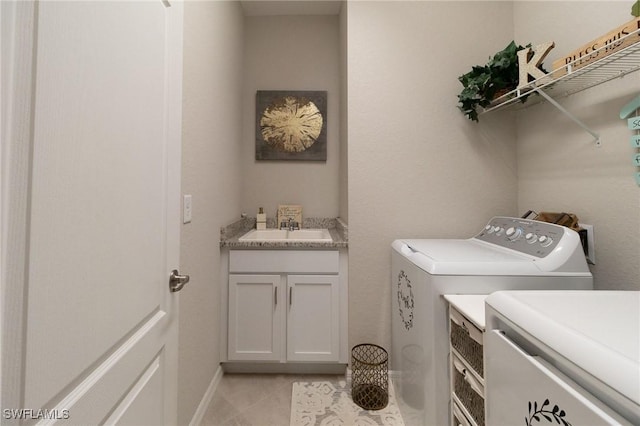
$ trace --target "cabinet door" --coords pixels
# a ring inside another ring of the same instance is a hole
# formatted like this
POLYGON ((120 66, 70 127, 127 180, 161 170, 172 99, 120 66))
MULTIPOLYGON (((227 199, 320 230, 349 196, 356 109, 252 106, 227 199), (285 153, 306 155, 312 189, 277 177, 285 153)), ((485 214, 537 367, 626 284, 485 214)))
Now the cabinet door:
POLYGON ((247 275, 229 274, 229 307, 228 340, 228 360, 246 360, 275 361, 280 360, 281 334, 281 306, 285 303, 286 297, 280 293, 280 275, 247 275))
POLYGON ((339 280, 337 275, 330 276, 320 275, 291 275, 287 276, 288 290, 287 345, 287 361, 339 361, 339 280))

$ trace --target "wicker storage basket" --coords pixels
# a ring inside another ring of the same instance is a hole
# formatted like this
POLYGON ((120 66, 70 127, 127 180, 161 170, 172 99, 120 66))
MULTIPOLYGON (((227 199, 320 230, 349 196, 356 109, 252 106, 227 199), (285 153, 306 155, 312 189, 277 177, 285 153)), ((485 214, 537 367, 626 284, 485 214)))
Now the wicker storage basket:
POLYGON ((465 379, 465 375, 456 369, 454 369, 454 392, 460 401, 468 411, 475 422, 479 426, 485 426, 484 398, 475 391, 465 379))
POLYGON ((451 331, 450 339, 453 347, 472 367, 480 376, 484 377, 483 366, 483 346, 471 337, 468 330, 453 321, 450 321, 451 331))

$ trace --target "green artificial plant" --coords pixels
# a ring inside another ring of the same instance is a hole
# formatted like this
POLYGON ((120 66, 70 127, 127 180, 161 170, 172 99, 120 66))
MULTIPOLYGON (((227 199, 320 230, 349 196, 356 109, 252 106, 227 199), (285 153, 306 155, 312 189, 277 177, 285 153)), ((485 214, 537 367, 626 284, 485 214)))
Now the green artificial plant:
POLYGON ((640 17, 640 0, 638 0, 632 5, 631 14, 636 17, 640 17))
MULTIPOLYGON (((498 52, 490 58, 487 64, 483 66, 473 66, 471 71, 463 75, 458 78, 464 87, 458 97, 460 105, 458 107, 468 118, 474 121, 478 122, 478 117, 477 106, 484 107, 489 106, 499 92, 512 90, 517 87, 519 76, 517 52, 525 48, 516 44, 513 40, 506 48, 498 52)), ((526 48, 531 47, 530 43, 526 48)))

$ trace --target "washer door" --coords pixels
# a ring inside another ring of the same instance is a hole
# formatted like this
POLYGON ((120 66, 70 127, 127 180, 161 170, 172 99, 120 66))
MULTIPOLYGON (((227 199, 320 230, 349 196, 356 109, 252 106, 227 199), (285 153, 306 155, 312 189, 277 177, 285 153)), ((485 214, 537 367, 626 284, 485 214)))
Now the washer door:
POLYGON ((550 424, 561 425, 632 425, 554 367, 539 357, 528 354, 511 340, 500 329, 488 332, 485 339, 487 355, 485 359, 486 389, 486 413, 488 425, 521 425, 525 426, 550 424))

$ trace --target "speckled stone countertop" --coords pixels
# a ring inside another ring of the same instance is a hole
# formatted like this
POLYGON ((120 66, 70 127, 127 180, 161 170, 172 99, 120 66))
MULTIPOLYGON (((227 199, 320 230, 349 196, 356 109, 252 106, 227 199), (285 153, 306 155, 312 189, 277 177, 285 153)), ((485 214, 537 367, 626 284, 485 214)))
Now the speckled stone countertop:
MULTIPOLYGON (((288 241, 284 240, 264 241, 239 241, 239 238, 252 229, 254 229, 256 224, 256 218, 251 218, 247 217, 239 220, 225 227, 221 227, 220 234, 220 247, 234 249, 258 249, 275 248, 279 249, 306 248, 344 248, 348 247, 348 226, 339 218, 304 218, 302 229, 317 229, 324 228, 329 230, 332 240, 331 242, 305 241, 288 241)), ((267 218, 267 228, 275 228, 275 218, 267 218)))

